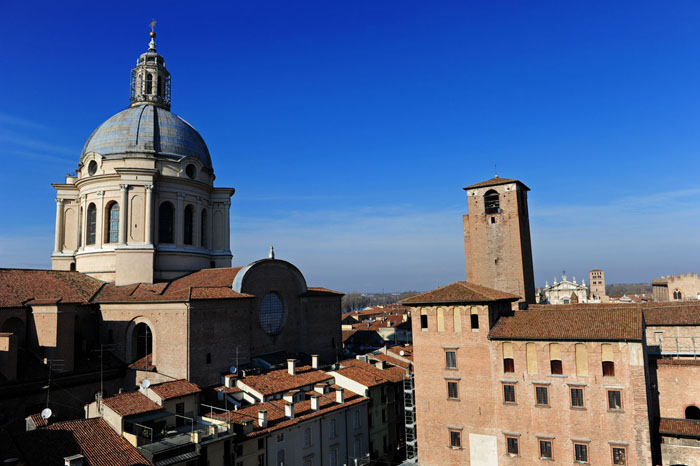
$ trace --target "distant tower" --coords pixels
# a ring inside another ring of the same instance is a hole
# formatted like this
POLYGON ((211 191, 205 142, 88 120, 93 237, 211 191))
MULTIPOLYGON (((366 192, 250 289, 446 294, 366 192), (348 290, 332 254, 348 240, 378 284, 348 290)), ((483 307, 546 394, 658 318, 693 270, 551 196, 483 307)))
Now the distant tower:
POLYGON ((598 269, 594 269, 589 272, 590 294, 592 299, 602 299, 606 297, 605 278, 603 270, 598 269))
POLYGON ((467 281, 521 296, 521 302, 535 303, 535 292, 527 198, 528 187, 518 180, 495 177, 489 180, 466 187, 468 198, 468 214, 463 216, 466 270, 467 281))

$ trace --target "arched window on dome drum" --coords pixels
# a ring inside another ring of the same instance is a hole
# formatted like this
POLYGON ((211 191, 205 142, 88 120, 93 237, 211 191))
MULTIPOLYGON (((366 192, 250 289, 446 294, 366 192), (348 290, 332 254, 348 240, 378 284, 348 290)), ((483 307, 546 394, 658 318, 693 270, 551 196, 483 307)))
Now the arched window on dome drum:
POLYGON ((120 212, 119 203, 113 202, 107 207, 108 219, 107 243, 117 243, 119 240, 119 222, 120 212))
POLYGON ((157 92, 158 96, 162 96, 163 94, 162 78, 163 77, 159 76, 157 78, 157 92))
POLYGON ((164 202, 160 205, 159 214, 159 243, 173 243, 173 232, 174 210, 173 205, 168 202, 164 202))
POLYGON ((149 95, 152 94, 153 82, 152 84, 153 79, 153 75, 151 73, 147 73, 146 80, 146 91, 145 93, 149 95))
POLYGON ((499 195, 497 191, 493 190, 490 190, 485 193, 484 198, 485 214, 495 214, 500 213, 500 206, 499 195))
POLYGON ((203 208, 201 216, 201 223, 200 227, 201 235, 200 233, 201 242, 201 246, 203 247, 207 247, 207 239, 208 241, 207 232, 207 210, 203 208))
POLYGON ((86 245, 91 245, 95 244, 96 240, 96 207, 94 203, 90 203, 87 210, 86 241, 86 245))
POLYGON ((184 216, 184 243, 189 245, 193 245, 193 209, 192 205, 187 205, 185 209, 184 216))

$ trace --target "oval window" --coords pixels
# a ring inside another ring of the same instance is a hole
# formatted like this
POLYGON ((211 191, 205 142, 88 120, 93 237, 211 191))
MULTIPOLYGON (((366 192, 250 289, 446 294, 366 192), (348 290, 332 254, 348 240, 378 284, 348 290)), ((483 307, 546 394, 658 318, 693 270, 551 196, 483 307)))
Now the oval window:
POLYGON ((286 314, 285 309, 280 297, 275 293, 268 293, 263 298, 260 305, 259 314, 259 319, 261 326, 266 333, 272 335, 279 333, 281 331, 285 321, 286 314))
POLYGON ((95 174, 97 170, 97 162, 94 160, 93 160, 89 162, 88 167, 88 174, 91 176, 95 174))
POLYGON ((185 171, 187 176, 192 179, 195 179, 196 175, 196 169, 194 165, 192 164, 190 164, 186 166, 185 171))

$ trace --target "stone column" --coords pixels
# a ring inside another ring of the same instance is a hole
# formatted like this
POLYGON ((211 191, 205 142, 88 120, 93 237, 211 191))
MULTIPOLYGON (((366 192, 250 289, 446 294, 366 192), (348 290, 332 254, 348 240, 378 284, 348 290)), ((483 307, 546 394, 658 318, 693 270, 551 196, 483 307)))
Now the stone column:
POLYGON ((101 248, 103 244, 104 236, 104 191, 99 191, 96 193, 98 197, 96 216, 96 235, 95 246, 101 248))
POLYGON ((63 215, 63 198, 56 198, 56 216, 55 237, 54 254, 57 254, 61 252, 62 246, 63 215))
POLYGON ((76 237, 76 246, 74 252, 78 250, 82 244, 80 236, 81 234, 80 226, 82 221, 81 216, 82 200, 82 196, 77 196, 76 199, 76 233, 75 231, 76 237))
POLYGON ((195 205, 195 209, 193 217, 193 246, 197 247, 201 247, 201 226, 202 204, 202 198, 198 197, 195 205))
POLYGON ((153 235, 152 230, 152 193, 153 185, 148 185, 144 188, 146 189, 145 202, 145 213, 144 240, 146 244, 152 244, 152 239, 153 235))
POLYGON ((81 202, 82 211, 80 215, 80 222, 82 226, 79 231, 80 237, 80 250, 84 249, 86 245, 86 239, 87 231, 86 233, 87 225, 87 209, 88 205, 87 200, 87 195, 83 194, 80 196, 81 202))
POLYGON ((128 196, 129 184, 121 184, 120 187, 121 194, 119 216, 119 228, 118 243, 122 245, 127 242, 128 220, 127 210, 128 202, 128 196))
POLYGON ((206 227, 208 232, 207 238, 208 246, 207 246, 209 250, 214 250, 213 226, 214 208, 214 203, 209 201, 208 206, 207 219, 207 223, 206 227))
POLYGON ((176 246, 180 247, 184 247, 184 194, 180 193, 177 193, 177 203, 175 215, 176 216, 175 221, 175 240, 176 246))

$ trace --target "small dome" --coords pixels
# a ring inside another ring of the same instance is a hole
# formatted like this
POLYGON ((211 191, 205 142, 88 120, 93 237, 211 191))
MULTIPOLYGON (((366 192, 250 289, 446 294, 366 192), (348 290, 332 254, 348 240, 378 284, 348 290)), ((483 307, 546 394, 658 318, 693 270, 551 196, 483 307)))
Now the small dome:
POLYGON ((107 120, 94 131, 85 144, 81 156, 81 162, 87 153, 95 152, 105 157, 121 156, 134 152, 150 154, 157 158, 176 160, 189 156, 198 158, 207 169, 212 170, 212 166, 209 152, 203 139, 193 127, 183 119, 167 110, 148 104, 132 106, 118 113, 107 120))

